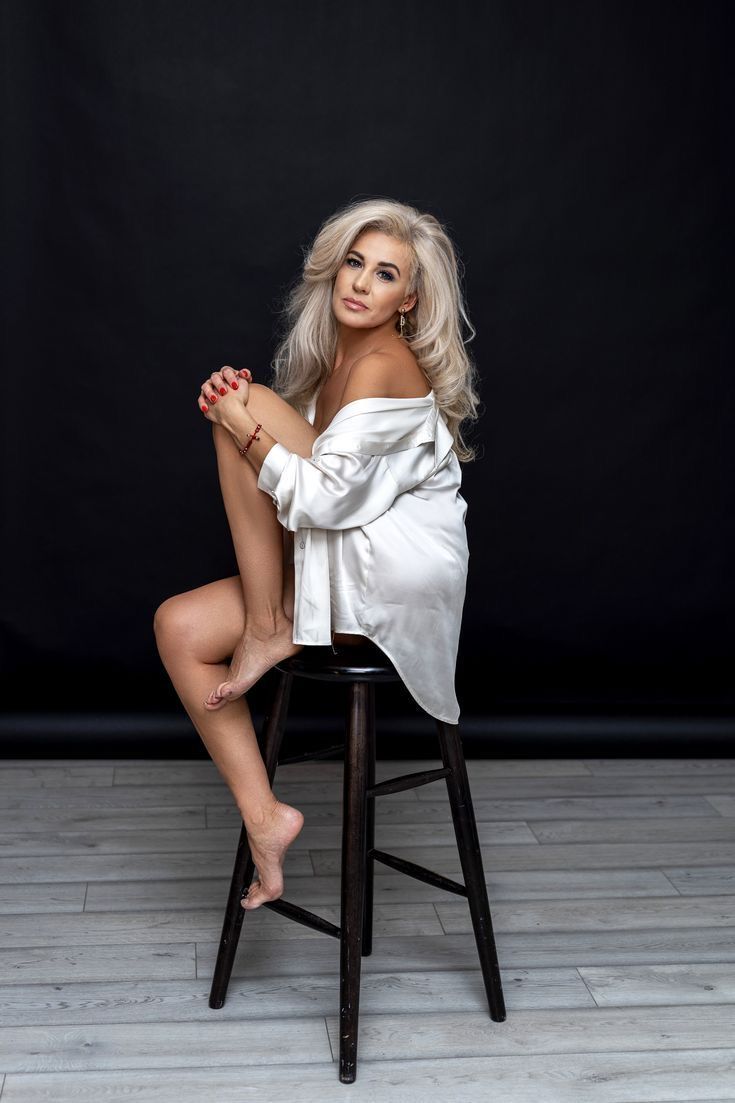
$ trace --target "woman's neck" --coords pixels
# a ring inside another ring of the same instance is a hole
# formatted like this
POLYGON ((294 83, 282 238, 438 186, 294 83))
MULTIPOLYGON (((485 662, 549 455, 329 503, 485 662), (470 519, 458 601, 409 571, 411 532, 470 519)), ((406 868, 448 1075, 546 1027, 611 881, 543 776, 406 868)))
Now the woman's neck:
POLYGON ((352 364, 357 358, 370 352, 389 347, 389 339, 396 336, 392 319, 381 326, 365 330, 352 328, 339 323, 334 365, 331 374, 335 374, 345 366, 352 364))

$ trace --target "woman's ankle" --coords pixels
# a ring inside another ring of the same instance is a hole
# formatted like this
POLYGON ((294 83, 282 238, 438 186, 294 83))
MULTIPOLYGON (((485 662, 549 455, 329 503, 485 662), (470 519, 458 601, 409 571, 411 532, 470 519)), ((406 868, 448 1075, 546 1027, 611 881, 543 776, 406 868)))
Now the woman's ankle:
POLYGON ((246 808, 239 806, 240 813, 247 831, 252 832, 262 831, 268 824, 272 822, 274 813, 280 802, 274 797, 257 805, 250 801, 246 808))
POLYGON ((265 639, 293 629, 293 621, 289 619, 284 611, 281 609, 277 611, 271 609, 260 614, 248 616, 245 623, 243 635, 260 639, 265 639))

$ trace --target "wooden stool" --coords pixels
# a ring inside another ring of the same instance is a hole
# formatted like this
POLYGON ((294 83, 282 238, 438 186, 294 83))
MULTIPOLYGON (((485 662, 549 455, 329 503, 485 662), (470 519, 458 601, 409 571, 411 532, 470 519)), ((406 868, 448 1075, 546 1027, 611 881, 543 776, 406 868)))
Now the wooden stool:
MULTIPOLYGON (((338 646, 311 646, 275 666, 281 673, 270 711, 265 720, 261 750, 272 786, 277 765, 331 756, 344 750, 341 880, 341 922, 339 927, 300 906, 280 898, 262 905, 302 924, 340 939, 340 1043, 339 1080, 351 1084, 356 1078, 361 956, 372 953, 373 885, 375 860, 438 888, 467 897, 491 1018, 500 1023, 506 1015, 479 841, 458 725, 436 721, 444 768, 412 773, 375 784, 375 684, 401 680, 395 669, 380 649, 366 638, 365 643, 338 646), (374 847, 375 797, 420 786, 444 778, 446 781, 464 882, 460 883, 374 847), (279 752, 285 728, 293 676, 347 684, 350 690, 344 744, 278 761, 279 752)), ((240 902, 253 879, 254 866, 243 824, 237 851, 208 1005, 218 1010, 224 1003, 245 912, 240 902)))

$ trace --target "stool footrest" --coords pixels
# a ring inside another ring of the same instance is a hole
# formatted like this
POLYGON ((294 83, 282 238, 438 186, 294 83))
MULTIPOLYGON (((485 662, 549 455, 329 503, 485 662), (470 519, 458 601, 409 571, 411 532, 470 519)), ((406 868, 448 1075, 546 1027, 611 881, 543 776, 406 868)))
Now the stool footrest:
POLYGON ((344 744, 340 743, 329 747, 283 758, 279 758, 278 763, 278 767, 288 764, 319 759, 342 756, 344 751, 344 744))
POLYGON ((368 788, 366 794, 368 798, 398 792, 417 787, 445 778, 452 772, 451 766, 437 769, 412 773, 384 781, 368 788))
POLYGON ((297 905, 279 898, 273 901, 266 902, 262 905, 308 927, 330 935, 339 939, 341 935, 341 928, 312 912, 297 905))
POLYGON ((368 851, 368 856, 401 872, 431 885, 462 896, 467 897, 467 889, 465 885, 445 877, 421 866, 385 852, 373 849, 368 851))

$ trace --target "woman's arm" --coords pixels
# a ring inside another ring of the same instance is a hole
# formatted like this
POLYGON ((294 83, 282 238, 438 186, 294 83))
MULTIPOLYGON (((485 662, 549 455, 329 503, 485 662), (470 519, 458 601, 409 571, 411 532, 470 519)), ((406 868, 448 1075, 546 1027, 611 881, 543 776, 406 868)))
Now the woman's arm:
POLYGON ((261 467, 257 486, 270 494, 276 504, 279 522, 288 530, 294 532, 303 527, 337 530, 365 525, 380 516, 392 505, 401 490, 391 472, 389 456, 350 452, 326 452, 317 457, 305 458, 290 452, 278 442, 268 453, 261 467))
MULTIPOLYGON (((258 473, 258 487, 271 495, 276 504, 279 521, 288 530, 294 532, 303 527, 325 528, 335 530, 363 525, 379 516, 391 506, 400 490, 385 456, 343 452, 326 453, 318 458, 305 458, 289 450, 261 427, 244 456, 258 473)), ((220 417, 220 422, 231 435, 239 447, 243 449, 258 423, 245 404, 233 403, 220 417)))
MULTIPOLYGON (((239 448, 244 448, 258 423, 246 404, 233 405, 232 413, 228 412, 227 418, 223 423, 224 427, 229 431, 239 448)), ((262 426, 257 433, 257 437, 251 441, 244 458, 250 462, 258 474, 265 458, 273 446, 279 443, 262 426)))
MULTIPOLYGON (((360 359, 350 372, 342 398, 341 406, 362 398, 388 396, 396 392, 396 371, 394 358, 384 354, 368 354, 360 359)), ((248 438, 258 424, 248 408, 246 395, 245 402, 237 406, 233 414, 228 413, 229 422, 226 426, 240 448, 244 448, 248 438)), ((266 457, 277 441, 262 428, 247 449, 246 456, 258 474, 266 457)))
MULTIPOLYGON (((240 401, 227 401, 218 407, 216 419, 231 435, 240 449, 248 447, 243 458, 249 461, 258 475, 257 486, 272 496, 277 508, 278 519, 287 530, 294 532, 304 527, 337 530, 365 525, 383 514, 393 503, 398 495, 425 479, 434 465, 434 439, 422 441, 421 445, 399 450, 395 456, 356 449, 351 444, 321 451, 317 456, 305 457, 289 450, 261 427, 253 437, 259 422, 247 406, 247 387, 240 401)), ((385 360, 370 356, 366 360, 350 392, 350 402, 365 398, 386 396, 392 388, 386 374, 389 366, 385 360)), ((380 432, 378 423, 368 425, 367 431, 380 432)))
POLYGON ((198 401, 201 409, 213 424, 218 424, 231 435, 239 449, 248 448, 244 455, 258 473, 267 454, 278 441, 261 427, 247 405, 252 373, 247 369, 240 369, 237 373, 230 365, 225 365, 220 372, 215 372, 202 384, 198 401), (218 390, 224 401, 217 398, 218 390), (257 435, 250 439, 257 428, 257 435), (241 392, 235 397, 235 390, 241 392))

